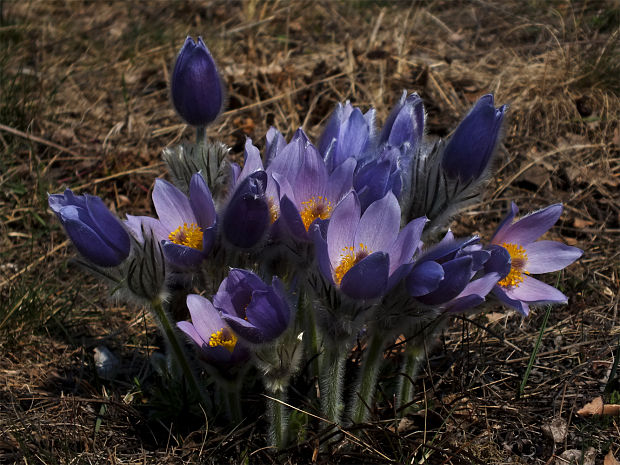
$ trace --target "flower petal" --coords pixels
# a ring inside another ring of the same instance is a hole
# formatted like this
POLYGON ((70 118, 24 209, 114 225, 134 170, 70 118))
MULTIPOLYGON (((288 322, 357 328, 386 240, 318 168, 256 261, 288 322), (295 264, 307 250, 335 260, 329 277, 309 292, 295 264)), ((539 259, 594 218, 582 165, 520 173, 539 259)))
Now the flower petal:
POLYGON ((351 192, 341 200, 333 211, 330 220, 327 231, 327 244, 329 257, 332 268, 336 268, 340 261, 340 257, 345 247, 350 247, 354 245, 355 234, 360 218, 360 205, 355 192, 351 192))
POLYGON ((213 306, 209 300, 196 294, 191 294, 187 296, 186 302, 191 316, 192 322, 197 332, 203 341, 208 344, 209 341, 212 334, 222 329, 224 325, 219 313, 213 306))
POLYGON ((203 231, 207 228, 213 226, 216 220, 216 212, 213 200, 212 195, 204 179, 200 173, 197 173, 192 176, 189 189, 190 195, 190 203, 198 224, 203 231))
POLYGON ((321 229, 319 225, 315 223, 311 228, 311 235, 313 239, 315 247, 315 254, 319 270, 323 276, 329 283, 334 284, 332 267, 330 261, 327 243, 321 232, 321 229))
POLYGON ((531 304, 558 303, 567 303, 568 299, 564 294, 555 288, 525 274, 524 281, 520 283, 518 287, 504 288, 505 293, 509 298, 522 301, 531 304))
POLYGON ((199 265, 205 258, 203 251, 187 246, 177 244, 167 240, 163 240, 162 243, 162 247, 166 261, 181 269, 190 269, 199 265))
POLYGON ((434 291, 426 295, 418 297, 418 300, 428 305, 435 305, 447 302, 460 294, 466 286, 471 278, 472 258, 468 256, 464 256, 450 261, 443 264, 444 274, 444 278, 439 284, 438 288, 434 291))
POLYGON ((400 207, 394 194, 390 191, 381 199, 372 203, 365 211, 361 218, 356 232, 354 241, 355 245, 363 244, 367 247, 369 251, 388 251, 396 240, 400 226, 400 207))
POLYGON ((511 202, 510 211, 502 220, 491 238, 491 243, 499 243, 495 239, 497 235, 501 232, 503 234, 502 230, 512 224, 513 221, 516 215, 518 214, 519 210, 517 206, 514 202, 511 202))
POLYGON ((85 195, 86 205, 91 218, 99 233, 102 239, 107 242, 109 246, 116 250, 119 256, 128 256, 130 248, 130 239, 128 233, 122 225, 118 218, 111 213, 100 198, 95 196, 85 195))
POLYGON ((62 208, 59 215, 67 234, 75 246, 82 255, 95 264, 104 267, 110 267, 119 265, 125 257, 120 255, 118 251, 105 242, 95 230, 86 223, 91 221, 85 209, 70 205, 62 208))
POLYGON ((420 243, 420 240, 424 227, 429 220, 425 217, 420 217, 409 222, 398 234, 397 238, 388 250, 390 257, 390 275, 397 268, 403 264, 411 262, 416 251, 420 243))
POLYGON ((513 299, 508 296, 505 291, 501 286, 496 285, 493 289, 493 294, 503 303, 509 307, 513 308, 517 310, 524 316, 529 316, 529 307, 526 303, 521 301, 517 299, 513 299))
POLYGON ((152 231, 158 241, 169 239, 168 238, 170 231, 168 231, 162 226, 160 221, 154 218, 145 216, 133 216, 128 214, 125 223, 126 226, 133 235, 135 239, 142 243, 143 241, 143 229, 152 231))
POLYGON ((562 204, 555 204, 530 214, 498 232, 493 240, 494 244, 510 243, 524 246, 535 241, 552 227, 560 217, 563 209, 562 204))
POLYGON ((525 246, 527 257, 527 261, 525 268, 528 272, 536 274, 557 271, 562 269, 569 265, 579 258, 583 254, 583 250, 573 247, 555 241, 536 241, 525 246))
POLYGON ((386 253, 380 252, 376 252, 371 254, 352 267, 343 277, 340 286, 342 292, 352 298, 358 300, 374 299, 380 297, 385 292, 388 280, 389 262, 389 257, 386 253))
POLYGON ((416 297, 426 295, 434 291, 438 288, 439 284, 444 278, 444 270, 441 265, 433 261, 427 261, 414 266, 411 272, 406 279, 406 286, 410 295, 416 297))
POLYGON ((180 321, 175 325, 182 331, 201 348, 205 345, 205 341, 201 338, 194 325, 187 321, 180 321))
POLYGON ((186 223, 197 223, 196 219, 188 199, 180 190, 170 183, 162 179, 156 179, 152 195, 153 202, 158 216, 161 223, 164 228, 171 232, 186 223))
POLYGON ((264 338, 263 335, 259 329, 251 323, 245 320, 235 316, 223 313, 222 318, 239 337, 252 344, 258 344, 264 342, 264 338))

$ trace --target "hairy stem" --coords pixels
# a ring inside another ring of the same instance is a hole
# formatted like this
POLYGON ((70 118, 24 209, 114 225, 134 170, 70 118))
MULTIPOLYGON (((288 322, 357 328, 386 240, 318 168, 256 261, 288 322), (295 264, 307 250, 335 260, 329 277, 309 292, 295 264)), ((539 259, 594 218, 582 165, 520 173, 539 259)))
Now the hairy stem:
POLYGON ((336 424, 340 424, 343 408, 342 399, 343 381, 346 361, 348 354, 348 343, 342 344, 344 347, 338 347, 335 342, 326 347, 322 355, 320 382, 321 406, 322 412, 326 419, 336 424))
POLYGON ((408 404, 412 402, 414 393, 414 382, 422 360, 423 346, 415 345, 406 349, 400 371, 399 376, 396 399, 396 407, 400 416, 404 416, 411 407, 408 404))
POLYGON ((196 129, 196 145, 199 146, 205 146, 206 144, 206 127, 204 126, 197 126, 196 129))
POLYGON ((368 418, 373 401, 378 376, 380 367, 383 360, 383 349, 385 341, 385 337, 384 333, 376 328, 371 328, 371 337, 363 356, 362 363, 353 395, 352 405, 350 410, 351 420, 355 423, 362 423, 368 418))
POLYGON ((205 409, 211 409, 211 402, 202 388, 195 374, 190 365, 182 343, 181 342, 167 313, 164 309, 161 299, 158 297, 151 301, 151 306, 168 345, 175 359, 182 371, 192 392, 199 398, 201 403, 205 409))
POLYGON ((270 392, 270 396, 277 400, 268 399, 268 403, 270 423, 270 436, 273 446, 278 450, 285 448, 288 442, 288 427, 290 414, 286 406, 283 404, 287 402, 287 397, 286 390, 279 389, 270 392))

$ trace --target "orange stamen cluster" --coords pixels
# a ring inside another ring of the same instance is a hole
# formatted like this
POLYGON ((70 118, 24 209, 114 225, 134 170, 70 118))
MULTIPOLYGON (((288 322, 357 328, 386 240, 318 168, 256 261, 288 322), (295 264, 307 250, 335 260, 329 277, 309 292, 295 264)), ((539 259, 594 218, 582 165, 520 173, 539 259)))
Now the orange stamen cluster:
POLYGON ((331 216, 332 209, 331 202, 322 196, 313 197, 306 201, 301 202, 302 208, 300 215, 306 229, 307 230, 314 221, 319 218, 325 220, 331 216))
POLYGON ((212 347, 222 346, 227 350, 232 353, 234 349, 237 342, 237 337, 228 329, 223 328, 211 334, 209 341, 209 346, 212 347))
POLYGON ((200 250, 203 248, 203 233, 200 227, 194 223, 189 224, 185 223, 181 226, 180 226, 169 234, 168 239, 172 242, 176 244, 185 246, 200 250))
POLYGON ((503 243, 502 246, 509 252, 511 259, 511 268, 509 273, 505 278, 498 282, 498 285, 505 287, 518 287, 524 280, 524 275, 530 275, 524 268, 527 262, 527 255, 525 249, 521 246, 517 244, 503 243))
POLYGON ((344 276, 353 266, 372 253, 364 244, 360 243, 357 252, 353 246, 343 248, 340 257, 340 261, 334 272, 334 280, 339 286, 344 276))

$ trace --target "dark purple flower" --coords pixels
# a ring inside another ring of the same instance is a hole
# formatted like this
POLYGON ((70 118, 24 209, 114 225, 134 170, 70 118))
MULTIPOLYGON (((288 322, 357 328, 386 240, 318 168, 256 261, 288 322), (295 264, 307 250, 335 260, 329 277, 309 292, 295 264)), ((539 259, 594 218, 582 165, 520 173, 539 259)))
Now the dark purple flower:
POLYGON ((96 265, 104 267, 110 267, 117 266, 127 258, 131 247, 129 235, 120 222, 106 207, 99 197, 88 195, 75 195, 67 188, 64 194, 55 194, 49 195, 48 200, 49 205, 61 222, 67 234, 78 250, 84 257, 96 265))
POLYGON ((463 290, 454 298, 443 305, 445 311, 452 313, 461 313, 479 305, 485 301, 485 297, 493 288, 500 278, 499 273, 487 273, 481 277, 468 283, 463 290))
POLYGON ((448 232, 441 242, 419 256, 406 279, 406 284, 409 294, 425 304, 432 305, 444 305, 461 295, 469 284, 471 279, 490 257, 490 252, 482 250, 477 244, 478 237, 455 239, 451 232, 448 232))
POLYGON ((351 190, 353 173, 356 161, 352 158, 348 158, 330 174, 324 162, 316 148, 310 143, 304 132, 300 129, 296 133, 291 142, 278 153, 266 170, 276 182, 279 190, 279 203, 280 213, 290 232, 297 240, 307 242, 311 240, 308 232, 315 221, 321 221, 329 219, 336 204, 351 190))
POLYGON ((216 218, 216 211, 210 191, 200 173, 196 173, 191 177, 189 192, 189 198, 173 185, 162 179, 156 180, 152 196, 158 218, 127 216, 126 224, 134 234, 139 241, 143 225, 151 229, 157 238, 161 241, 166 260, 181 269, 194 268, 205 258, 212 247, 215 240, 216 218))
POLYGON ((449 140, 443 153, 442 164, 445 173, 452 178, 458 178, 464 182, 482 176, 486 169, 499 140, 500 130, 506 109, 506 104, 496 109, 494 105, 494 99, 491 93, 480 98, 470 112, 460 123, 449 140))
POLYGON ((221 317, 219 312, 207 298, 191 293, 186 299, 192 322, 184 321, 177 322, 177 327, 185 333, 199 348, 201 357, 211 363, 221 366, 238 363, 247 359, 249 355, 247 349, 238 340, 236 335, 221 317))
POLYGON ((412 221, 400 230, 400 208, 394 195, 390 191, 381 199, 370 205, 362 215, 359 201, 355 193, 351 192, 335 207, 324 237, 318 225, 314 225, 313 232, 319 269, 328 282, 340 288, 343 293, 354 299, 373 299, 381 296, 392 288, 408 273, 412 266, 413 256, 420 244, 419 240, 427 218, 419 218, 412 221))
POLYGON ((554 241, 535 241, 553 226, 561 215, 563 208, 561 204, 555 204, 530 214, 513 223, 518 210, 517 206, 512 203, 510 212, 497 229, 491 241, 494 246, 500 246, 508 252, 511 260, 509 271, 503 262, 487 264, 486 270, 500 272, 501 279, 494 288, 493 292, 503 303, 518 310, 524 315, 529 315, 529 304, 566 303, 568 298, 557 289, 531 277, 530 274, 546 273, 561 270, 582 256, 583 250, 554 241))
POLYGON ((398 198, 400 195, 403 183, 402 174, 400 167, 399 160, 401 153, 399 149, 386 146, 377 158, 370 161, 358 169, 354 176, 353 186, 358 195, 363 212, 373 202, 382 198, 390 191, 398 198))
POLYGON ((258 276, 249 271, 241 269, 232 269, 227 278, 223 280, 213 300, 214 306, 222 312, 222 317, 240 338, 250 343, 255 344, 270 342, 282 334, 288 326, 291 316, 291 312, 280 281, 274 277, 271 286, 266 285, 258 276))
POLYGON ((205 126, 215 120, 222 109, 224 98, 221 80, 215 62, 200 36, 197 43, 188 36, 179 54, 172 74, 171 87, 172 102, 179 115, 189 124, 195 126, 205 126))
POLYGON ((375 110, 373 108, 364 114, 357 108, 352 106, 348 100, 344 106, 339 103, 329 120, 321 136, 318 146, 320 154, 324 157, 325 163, 330 173, 347 159, 352 158, 359 161, 373 142, 375 110))

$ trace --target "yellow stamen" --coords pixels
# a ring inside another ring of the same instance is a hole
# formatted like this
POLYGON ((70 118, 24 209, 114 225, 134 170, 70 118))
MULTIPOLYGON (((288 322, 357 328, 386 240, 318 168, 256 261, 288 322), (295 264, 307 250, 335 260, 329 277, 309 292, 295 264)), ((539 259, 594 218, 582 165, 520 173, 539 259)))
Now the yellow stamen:
POLYGON ((364 244, 360 243, 357 252, 353 246, 343 248, 340 257, 340 261, 334 272, 334 280, 339 286, 344 276, 353 266, 372 253, 364 244))
POLYGON ((524 280, 524 275, 530 275, 524 268, 527 262, 527 255, 525 249, 517 244, 503 243, 502 246, 509 252, 511 259, 511 268, 509 273, 505 278, 498 282, 498 285, 505 287, 518 287, 524 280))
POLYGON ((271 224, 275 223, 275 222, 278 218, 280 213, 278 208, 275 204, 273 197, 269 197, 267 202, 269 207, 270 218, 271 224))
POLYGON ((209 346, 212 347, 222 346, 227 350, 232 353, 234 349, 237 342, 237 337, 228 329, 223 328, 211 334, 209 341, 209 346))
POLYGON ((187 246, 195 249, 202 250, 203 246, 203 233, 200 227, 193 223, 189 224, 185 223, 170 233, 168 239, 175 244, 187 246))
POLYGON ((324 196, 313 196, 308 200, 300 203, 303 207, 300 215, 305 227, 307 231, 311 224, 318 218, 325 220, 331 216, 332 208, 331 203, 324 196))

